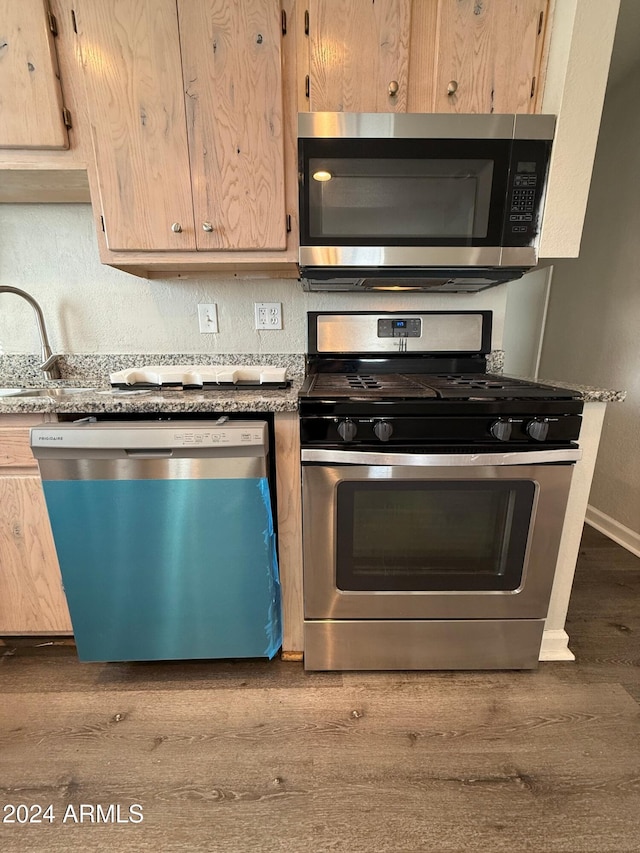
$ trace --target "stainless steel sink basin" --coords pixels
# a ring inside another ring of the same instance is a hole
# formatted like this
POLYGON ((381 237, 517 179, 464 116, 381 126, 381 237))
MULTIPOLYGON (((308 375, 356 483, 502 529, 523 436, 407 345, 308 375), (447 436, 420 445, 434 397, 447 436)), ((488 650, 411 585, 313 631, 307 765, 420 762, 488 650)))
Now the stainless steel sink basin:
POLYGON ((0 399, 6 397, 46 397, 54 399, 58 399, 77 394, 94 390, 90 388, 79 388, 75 387, 71 388, 58 387, 54 388, 12 388, 0 389, 0 399))

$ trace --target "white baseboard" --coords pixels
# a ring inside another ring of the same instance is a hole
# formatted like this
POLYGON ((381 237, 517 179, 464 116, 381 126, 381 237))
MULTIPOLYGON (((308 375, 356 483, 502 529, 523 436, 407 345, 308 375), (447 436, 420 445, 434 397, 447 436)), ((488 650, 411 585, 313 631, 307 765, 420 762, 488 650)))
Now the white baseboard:
POLYGON ((636 556, 640 557, 640 534, 621 524, 614 519, 592 506, 588 504, 585 519, 586 523, 593 527, 632 553, 636 556))
POLYGON ((569 638, 567 632, 561 629, 559 630, 544 630, 539 657, 539 661, 571 661, 575 660, 575 656, 568 647, 569 638))

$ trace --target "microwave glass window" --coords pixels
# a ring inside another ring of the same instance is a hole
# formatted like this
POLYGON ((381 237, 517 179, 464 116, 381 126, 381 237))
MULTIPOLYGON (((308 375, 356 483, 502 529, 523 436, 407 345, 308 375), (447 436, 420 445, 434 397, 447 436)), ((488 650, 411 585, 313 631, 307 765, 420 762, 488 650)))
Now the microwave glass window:
POLYGON ((338 489, 338 541, 337 586, 343 590, 515 590, 521 585, 526 546, 535 490, 534 484, 526 481, 502 481, 490 484, 462 482, 454 485, 449 481, 386 483, 365 481, 341 483, 338 489))
POLYGON ((311 238, 387 238, 410 237, 434 239, 443 238, 473 239, 487 237, 493 174, 493 161, 489 159, 394 159, 310 158, 309 163, 309 229, 311 238))

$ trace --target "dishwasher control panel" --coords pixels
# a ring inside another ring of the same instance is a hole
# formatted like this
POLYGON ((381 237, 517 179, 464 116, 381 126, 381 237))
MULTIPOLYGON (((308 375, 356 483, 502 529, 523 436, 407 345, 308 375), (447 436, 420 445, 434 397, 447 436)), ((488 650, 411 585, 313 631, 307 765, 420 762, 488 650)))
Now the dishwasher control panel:
POLYGON ((249 421, 221 419, 217 421, 95 421, 88 418, 77 422, 37 426, 31 429, 31 446, 41 452, 47 448, 54 450, 106 450, 147 451, 197 448, 202 449, 221 447, 245 447, 266 448, 268 443, 267 423, 263 421, 249 421))
POLYGON ((171 446, 177 447, 223 445, 231 446, 250 445, 261 445, 264 440, 263 432, 258 428, 250 427, 242 428, 224 428, 220 427, 213 430, 201 429, 197 430, 179 429, 173 435, 171 446))

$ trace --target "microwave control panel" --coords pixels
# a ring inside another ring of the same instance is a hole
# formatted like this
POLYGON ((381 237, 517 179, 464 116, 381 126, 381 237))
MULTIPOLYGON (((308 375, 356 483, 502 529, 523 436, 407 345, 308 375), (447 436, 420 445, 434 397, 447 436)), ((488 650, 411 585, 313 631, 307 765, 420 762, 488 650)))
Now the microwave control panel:
MULTIPOLYGON (((521 174, 517 173, 514 179, 510 202, 509 218, 512 233, 525 233, 528 229, 527 223, 533 222, 536 194, 537 174, 521 174)), ((519 163, 518 167, 531 167, 535 168, 535 163, 519 163)))
POLYGON ((516 140, 513 146, 510 171, 510 178, 506 201, 504 233, 504 244, 510 246, 530 245, 538 235, 543 193, 550 149, 548 142, 516 140))

